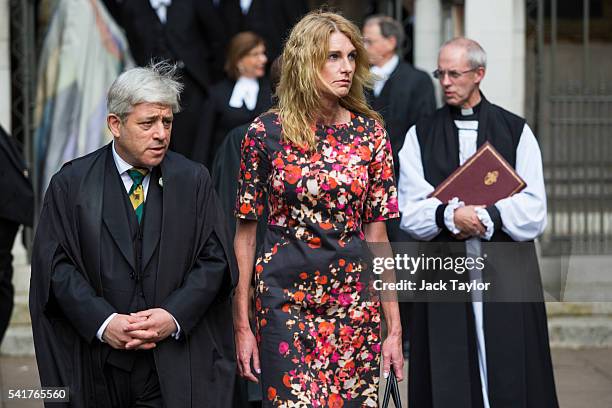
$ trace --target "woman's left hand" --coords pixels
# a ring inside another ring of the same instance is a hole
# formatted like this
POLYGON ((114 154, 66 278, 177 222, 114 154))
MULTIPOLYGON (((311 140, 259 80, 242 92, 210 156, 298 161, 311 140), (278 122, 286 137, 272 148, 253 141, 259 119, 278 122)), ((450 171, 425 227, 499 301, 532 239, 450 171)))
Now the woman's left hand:
POLYGON ((384 379, 388 377, 392 365, 396 377, 398 381, 403 381, 403 371, 404 361, 402 347, 402 338, 401 334, 390 334, 383 342, 382 347, 383 371, 384 379))

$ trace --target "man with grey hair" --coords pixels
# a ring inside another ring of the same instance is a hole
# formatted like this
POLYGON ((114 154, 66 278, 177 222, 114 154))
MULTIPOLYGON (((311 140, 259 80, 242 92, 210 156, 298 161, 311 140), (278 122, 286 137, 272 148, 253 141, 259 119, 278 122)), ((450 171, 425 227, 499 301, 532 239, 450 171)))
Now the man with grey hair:
POLYGON ((42 387, 70 387, 70 407, 226 407, 226 397, 233 392, 235 366, 229 293, 237 280, 227 230, 208 172, 204 167, 168 150, 174 113, 179 112, 179 98, 182 87, 175 75, 176 67, 164 62, 145 68, 135 68, 122 73, 109 89, 107 124, 114 138, 110 144, 90 154, 66 163, 53 178, 47 191, 34 243, 30 295, 30 306, 36 353, 42 387))
POLYGON ((492 298, 493 293, 473 292, 467 302, 416 303, 412 305, 410 320, 410 363, 409 390, 410 406, 470 408, 479 407, 558 407, 549 346, 546 317, 534 241, 546 227, 546 199, 541 155, 537 140, 524 119, 489 102, 479 89, 486 72, 486 54, 478 42, 465 38, 456 38, 443 44, 438 54, 438 66, 434 74, 443 89, 446 104, 431 116, 420 121, 410 129, 400 153, 399 206, 402 213, 401 227, 415 239, 432 243, 422 248, 459 248, 463 255, 474 258, 495 252, 499 257, 496 269, 469 270, 467 279, 478 281, 501 275, 495 282, 498 292, 517 284, 525 291, 531 283, 534 297, 522 300, 520 292, 511 294, 517 303, 492 298), (466 205, 457 196, 445 203, 429 195, 486 142, 490 143, 526 183, 526 188, 489 206, 466 205))
MULTIPOLYGON (((373 108, 383 115, 387 131, 391 141, 395 161, 397 164, 397 153, 401 149, 407 130, 421 118, 433 113, 436 108, 434 89, 432 81, 428 74, 403 61, 400 56, 405 36, 403 28, 399 22, 388 16, 376 15, 366 19, 362 30, 372 72, 375 76, 374 87, 369 95, 370 102, 373 108)), ((395 164, 396 176, 400 165, 395 164)))
MULTIPOLYGON (((403 144, 407 130, 421 118, 431 114, 435 111, 436 106, 433 82, 428 74, 401 60, 399 55, 404 41, 404 30, 401 24, 389 16, 375 15, 366 19, 362 30, 372 72, 376 78, 374 87, 367 95, 371 106, 383 116, 387 132, 391 142, 396 180, 399 174, 399 164, 397 155, 403 144)), ((386 222, 390 241, 403 241, 403 235, 399 228, 398 219, 386 222)))

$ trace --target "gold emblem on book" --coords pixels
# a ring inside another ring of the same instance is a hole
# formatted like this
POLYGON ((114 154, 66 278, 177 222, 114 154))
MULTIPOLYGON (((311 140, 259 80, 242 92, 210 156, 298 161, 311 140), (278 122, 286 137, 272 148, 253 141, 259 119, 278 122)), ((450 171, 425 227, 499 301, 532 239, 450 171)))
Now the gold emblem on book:
POLYGON ((484 184, 488 186, 492 185, 496 183, 499 176, 499 172, 497 171, 491 171, 487 173, 484 179, 484 184))

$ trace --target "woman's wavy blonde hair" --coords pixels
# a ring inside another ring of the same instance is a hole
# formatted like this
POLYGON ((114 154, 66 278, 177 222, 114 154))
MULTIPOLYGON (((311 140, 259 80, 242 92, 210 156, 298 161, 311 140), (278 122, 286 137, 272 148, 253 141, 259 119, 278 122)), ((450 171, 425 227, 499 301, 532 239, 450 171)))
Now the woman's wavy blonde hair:
POLYGON ((349 110, 382 122, 382 117, 367 104, 364 94, 364 87, 371 87, 373 82, 366 52, 359 29, 351 22, 339 14, 321 11, 315 11, 306 15, 294 26, 284 47, 280 82, 277 90, 278 106, 275 110, 279 115, 282 126, 284 139, 297 145, 314 149, 316 142, 314 128, 317 116, 323 109, 321 90, 323 82, 320 72, 326 62, 329 50, 329 40, 333 32, 340 32, 348 38, 356 49, 355 70, 349 94, 339 100, 340 105, 349 110))

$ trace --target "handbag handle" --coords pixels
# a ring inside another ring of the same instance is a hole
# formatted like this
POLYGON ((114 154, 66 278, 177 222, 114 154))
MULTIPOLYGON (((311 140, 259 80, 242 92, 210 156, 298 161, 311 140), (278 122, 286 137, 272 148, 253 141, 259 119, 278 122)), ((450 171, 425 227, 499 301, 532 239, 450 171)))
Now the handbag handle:
POLYGON ((390 370, 386 385, 385 390, 383 397, 383 402, 381 408, 389 408, 389 403, 392 398, 394 404, 396 408, 402 408, 398 383, 395 375, 393 370, 390 370))

